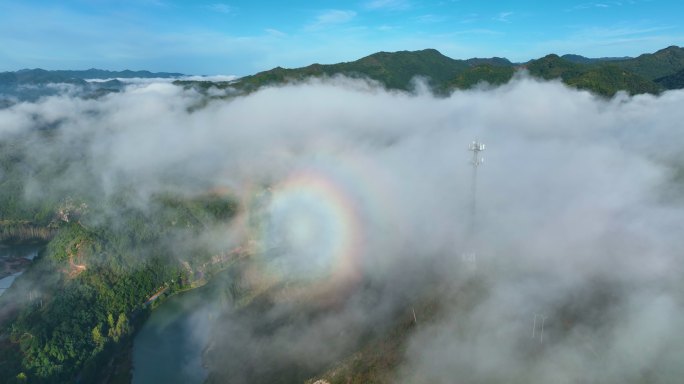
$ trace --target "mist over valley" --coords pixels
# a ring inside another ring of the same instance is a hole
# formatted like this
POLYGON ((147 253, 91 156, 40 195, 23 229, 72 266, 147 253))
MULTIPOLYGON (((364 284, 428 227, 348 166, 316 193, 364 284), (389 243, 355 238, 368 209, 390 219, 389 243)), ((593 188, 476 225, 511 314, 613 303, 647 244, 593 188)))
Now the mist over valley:
POLYGON ((2 229, 6 244, 39 242, 40 254, 2 297, 2 377, 19 381, 21 373, 35 382, 106 381, 129 375, 135 383, 156 381, 149 371, 184 382, 386 382, 390 383, 581 382, 674 383, 683 375, 684 335, 677 325, 682 315, 682 167, 682 90, 631 96, 622 91, 609 98, 519 71, 507 83, 436 94, 428 82, 417 78, 411 91, 392 90, 375 81, 339 75, 265 86, 243 95, 211 94, 195 87, 156 81, 131 83, 95 99, 65 92, 0 108, 2 229), (156 332, 172 332, 180 352, 167 367, 148 339, 156 332), (475 181, 468 146, 475 139, 487 144, 475 181), (477 207, 473 217, 473 182, 477 182, 477 207))

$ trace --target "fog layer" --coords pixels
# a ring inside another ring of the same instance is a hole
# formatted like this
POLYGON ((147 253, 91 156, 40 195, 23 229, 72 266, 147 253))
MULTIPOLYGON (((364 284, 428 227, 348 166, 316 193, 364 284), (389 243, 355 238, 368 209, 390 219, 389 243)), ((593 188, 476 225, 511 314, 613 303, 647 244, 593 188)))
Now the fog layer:
POLYGON ((562 85, 519 76, 503 87, 458 91, 442 99, 420 89, 412 94, 387 91, 369 82, 339 78, 264 89, 248 96, 207 102, 201 94, 168 84, 131 85, 124 92, 89 101, 67 96, 46 98, 0 110, 0 140, 21 140, 35 164, 58 161, 66 155, 77 158, 64 176, 56 180, 30 179, 25 199, 36 200, 56 192, 105 198, 123 189, 135 191, 132 203, 144 207, 151 194, 163 192, 190 194, 221 188, 248 201, 268 186, 272 200, 303 204, 293 211, 265 202, 266 217, 271 217, 267 235, 255 235, 242 219, 228 229, 218 228, 201 241, 216 242, 215 249, 285 237, 288 247, 276 256, 280 273, 260 271, 292 289, 273 294, 261 312, 228 310, 210 326, 215 335, 207 360, 216 381, 252 382, 276 376, 279 368, 297 367, 293 377, 314 373, 353 352, 370 335, 383 334, 413 307, 422 308, 427 300, 438 301, 438 310, 416 314, 419 323, 404 334, 406 350, 392 372, 392 381, 411 383, 594 383, 674 383, 684 376, 684 331, 678 326, 684 313, 682 175, 684 139, 684 91, 671 91, 661 95, 617 96, 609 101, 562 85), (476 138, 487 144, 486 161, 478 170, 477 231, 470 237, 471 169, 468 144, 476 138), (318 196, 329 205, 285 199, 285 193, 305 193, 318 188, 321 179, 326 186, 318 196), (476 264, 463 262, 463 252, 476 251, 476 264), (336 304, 312 310, 307 299, 336 304), (298 189, 288 189, 290 180, 299 180, 298 189), (321 295, 293 293, 300 289, 321 295))

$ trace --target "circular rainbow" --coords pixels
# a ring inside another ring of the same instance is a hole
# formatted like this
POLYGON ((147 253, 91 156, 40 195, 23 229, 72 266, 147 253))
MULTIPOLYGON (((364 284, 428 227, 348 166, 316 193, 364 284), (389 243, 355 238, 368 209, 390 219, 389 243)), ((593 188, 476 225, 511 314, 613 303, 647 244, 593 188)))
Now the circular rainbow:
POLYGON ((361 223, 358 206, 341 185, 328 175, 312 170, 304 170, 296 173, 270 189, 263 203, 263 212, 260 216, 260 255, 269 273, 276 274, 280 280, 295 281, 313 281, 350 278, 359 274, 360 255, 362 238, 361 223))

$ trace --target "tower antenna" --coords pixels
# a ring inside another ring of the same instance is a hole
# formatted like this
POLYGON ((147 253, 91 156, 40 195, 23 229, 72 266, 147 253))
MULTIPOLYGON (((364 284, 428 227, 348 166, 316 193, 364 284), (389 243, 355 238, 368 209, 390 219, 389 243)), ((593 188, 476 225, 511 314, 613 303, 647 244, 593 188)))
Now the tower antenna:
POLYGON ((469 146, 469 150, 473 153, 471 161, 472 169, 471 192, 471 223, 470 235, 474 237, 476 230, 477 198, 477 177, 478 169, 484 162, 481 152, 485 150, 485 145, 476 139, 469 146))
POLYGON ((472 166, 471 193, 470 218, 469 229, 467 235, 467 240, 468 248, 463 255, 463 260, 469 264, 473 270, 476 266, 476 253, 475 248, 477 232, 477 177, 478 169, 484 162, 481 152, 485 150, 485 145, 476 139, 476 140, 471 143, 468 148, 473 154, 470 162, 472 166))
POLYGON ((536 314, 535 312, 533 320, 532 338, 536 340, 537 329, 539 325, 538 319, 541 320, 540 327, 540 335, 539 333, 540 344, 543 344, 543 338, 545 319, 548 317, 542 314, 536 314))

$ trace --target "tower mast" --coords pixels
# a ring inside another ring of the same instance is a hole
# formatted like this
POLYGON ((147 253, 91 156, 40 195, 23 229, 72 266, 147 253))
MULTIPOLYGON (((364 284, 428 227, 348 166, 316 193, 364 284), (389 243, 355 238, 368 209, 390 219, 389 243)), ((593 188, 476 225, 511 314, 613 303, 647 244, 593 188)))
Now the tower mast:
POLYGON ((470 162, 472 166, 471 193, 470 216, 469 230, 468 231, 466 241, 467 247, 466 251, 463 255, 463 260, 470 266, 471 270, 476 268, 476 253, 477 221, 477 175, 479 166, 484 163, 484 159, 480 153, 485 150, 485 145, 476 139, 476 140, 471 143, 468 148, 473 154, 470 162))
POLYGON ((485 145, 476 139, 469 146, 469 150, 473 153, 471 161, 472 169, 471 192, 471 206, 470 229, 469 238, 473 239, 476 234, 477 196, 477 178, 478 168, 484 163, 484 159, 480 153, 485 150, 485 145))

